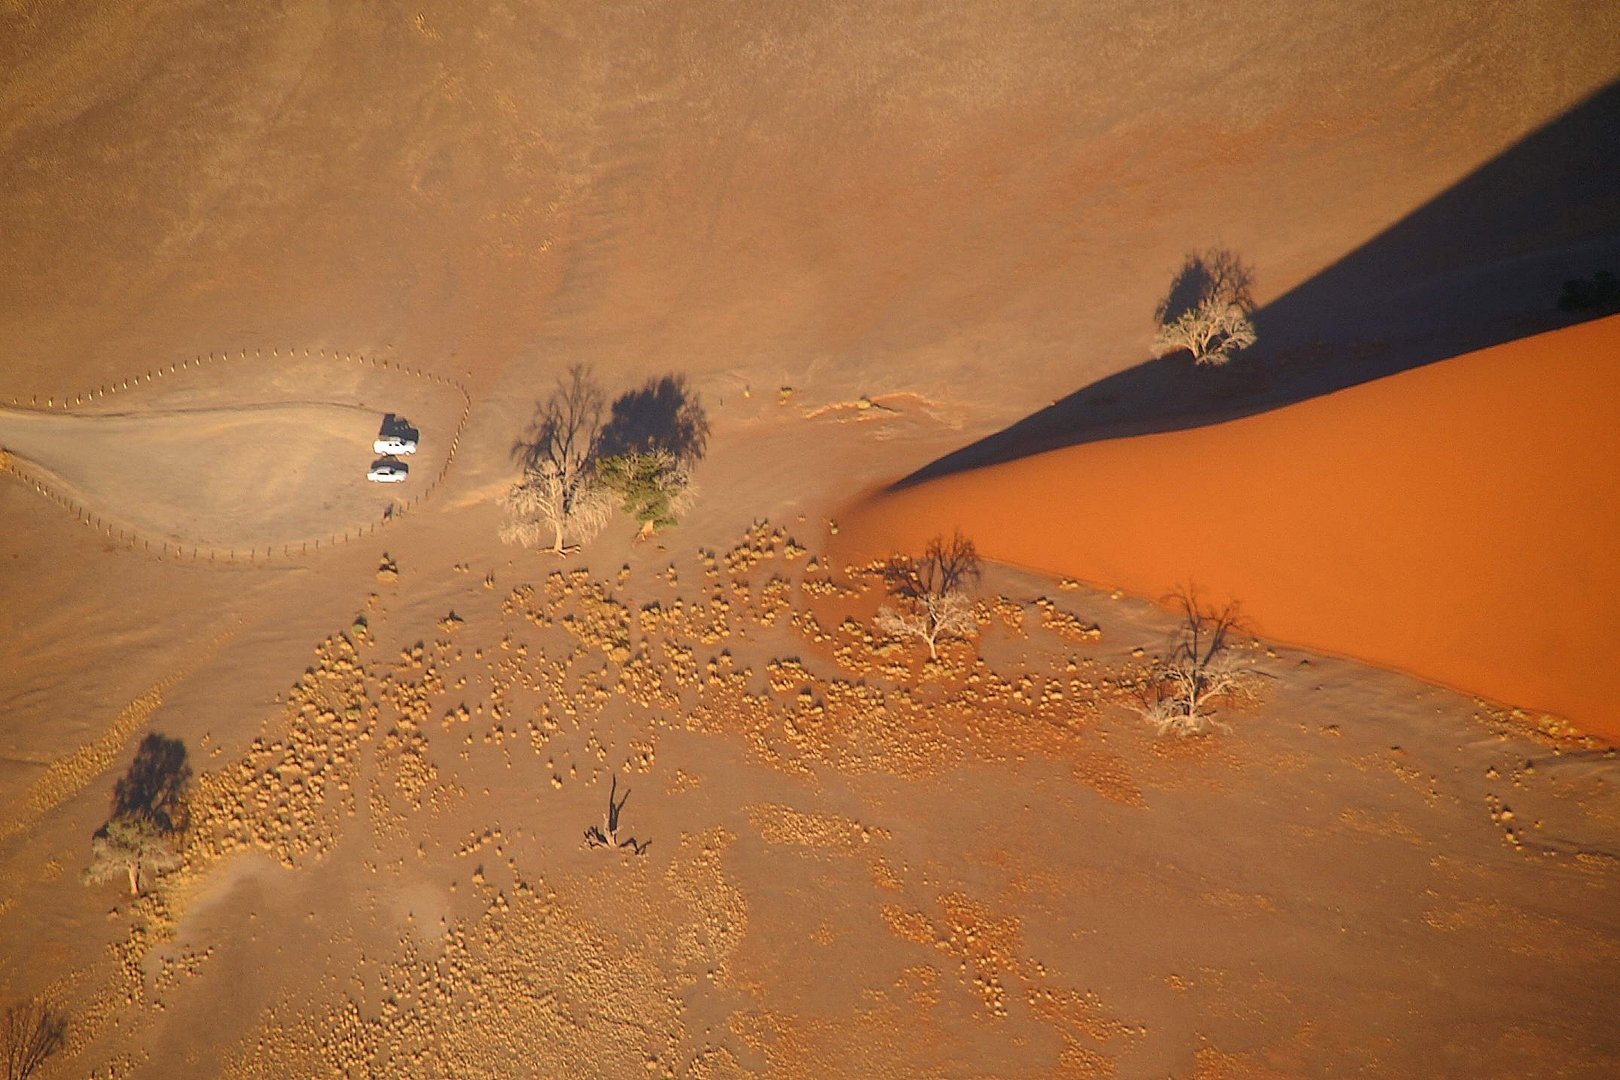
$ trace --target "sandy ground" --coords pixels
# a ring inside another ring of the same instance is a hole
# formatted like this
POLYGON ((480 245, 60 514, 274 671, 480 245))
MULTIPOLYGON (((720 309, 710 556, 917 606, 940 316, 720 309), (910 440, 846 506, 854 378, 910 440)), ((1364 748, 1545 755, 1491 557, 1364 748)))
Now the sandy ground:
POLYGON ((254 549, 279 556, 375 529, 429 493, 444 473, 461 426, 466 399, 459 386, 394 368, 380 369, 352 358, 228 359, 180 371, 71 410, 0 409, 0 439, 13 471, 68 501, 81 522, 96 517, 92 530, 136 537, 145 549, 152 543, 227 557, 254 549), (402 460, 410 473, 403 483, 379 484, 367 480, 367 469, 379 458, 372 448, 390 414, 434 433, 402 460))
POLYGON ((1128 703, 1172 626, 1155 606, 1000 568, 984 583, 981 637, 930 669, 863 630, 878 599, 828 558, 828 525, 858 492, 903 476, 1144 360, 1153 306, 1186 251, 1223 242, 1257 265, 1263 304, 1336 280, 1332 305, 1408 314, 1376 329, 1300 318, 1312 387, 1360 356, 1394 368, 1540 328, 1559 279, 1605 266, 1620 218, 1582 163, 1611 144, 1584 138, 1619 73, 1617 13, 1575 3, 1386 5, 1046 4, 1001 4, 294 4, 12 5, 0 9, 0 436, 22 468, 0 481, 0 997, 45 996, 68 1021, 67 1044, 40 1077, 389 1076, 1611 1076, 1620 1057, 1613 1029, 1620 806, 1612 757, 1399 673, 1259 643, 1243 654, 1273 677, 1222 738, 1186 744, 1152 739, 1128 703), (691 515, 654 544, 634 544, 625 519, 567 565, 499 545, 495 504, 536 401, 572 362, 591 363, 612 397, 668 372, 687 376, 713 423, 691 515), (183 741, 193 773, 184 866, 138 902, 76 880, 118 781, 150 732, 183 741), (403 401, 444 481, 393 519, 357 495, 351 439, 403 401), (585 849, 616 775, 643 858, 585 849), (20 479, 34 468, 80 494, 116 534, 90 529, 20 479), (174 557, 166 543, 235 543, 241 536, 270 553, 249 563, 174 557), (267 437, 279 445, 274 497, 251 497, 238 481, 267 437), (316 530, 376 529, 318 553, 286 550, 316 530))
POLYGON ((1161 597, 1189 584, 1201 588, 1211 604, 1237 599, 1255 633, 1402 669, 1489 699, 1550 713, 1610 739, 1620 738, 1620 717, 1598 674, 1620 664, 1620 567, 1612 557, 1620 525, 1620 475, 1611 462, 1620 382, 1620 319, 1610 318, 1456 358, 1253 417, 1179 432, 1094 443, 924 483, 882 496, 845 519, 849 558, 921 550, 930 535, 964 529, 991 558, 1161 597))

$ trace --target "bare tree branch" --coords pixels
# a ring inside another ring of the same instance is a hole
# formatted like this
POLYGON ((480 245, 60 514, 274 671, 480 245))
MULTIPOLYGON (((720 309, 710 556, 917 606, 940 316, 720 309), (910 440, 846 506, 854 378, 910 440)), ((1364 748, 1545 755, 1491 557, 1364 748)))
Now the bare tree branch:
POLYGON ((888 592, 898 603, 879 609, 874 625, 890 637, 917 637, 928 645, 931 658, 938 659, 938 642, 948 638, 967 638, 976 634, 978 626, 969 590, 976 586, 981 576, 980 559, 972 542, 957 531, 949 541, 939 535, 930 540, 921 559, 902 555, 891 556, 882 572, 888 592))
POLYGON ((613 497, 600 485, 596 468, 602 431, 605 397, 585 366, 575 364, 561 380, 552 395, 538 407, 527 437, 514 445, 514 455, 524 467, 523 478, 501 499, 509 520, 501 531, 502 541, 536 547, 547 541, 553 554, 564 556, 590 540, 604 527, 613 509, 613 497))
POLYGON ((1231 726, 1216 717, 1216 702, 1249 692, 1259 674, 1239 664, 1229 651, 1229 636, 1241 626, 1238 607, 1234 602, 1218 609, 1202 605, 1195 589, 1190 587, 1176 592, 1174 599, 1182 614, 1177 640, 1166 660, 1157 665, 1140 712, 1161 734, 1200 735, 1216 730, 1229 731, 1231 726))
POLYGON ((1196 364, 1223 365, 1237 352, 1254 344, 1258 337, 1252 319, 1254 273, 1237 255, 1225 248, 1215 248, 1189 255, 1154 313, 1158 328, 1154 343, 1155 353, 1162 355, 1184 349, 1190 352, 1196 364))
POLYGON ((44 1062, 61 1048, 65 1042, 66 1020, 41 1000, 34 999, 9 1005, 0 1017, 0 1064, 3 1068, 3 1080, 26 1080, 35 1073, 44 1062))

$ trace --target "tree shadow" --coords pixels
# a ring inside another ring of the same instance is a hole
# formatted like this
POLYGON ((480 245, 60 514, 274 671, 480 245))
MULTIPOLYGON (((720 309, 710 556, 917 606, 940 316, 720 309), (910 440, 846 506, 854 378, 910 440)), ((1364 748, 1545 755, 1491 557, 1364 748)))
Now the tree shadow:
POLYGON ((6 1080, 26 1080, 66 1044, 67 1019, 41 1000, 35 999, 11 1004, 0 1015, 0 1060, 6 1080))
POLYGON ((1187 254, 1182 266, 1172 280, 1168 293, 1155 310, 1155 321, 1162 325, 1167 325, 1195 310, 1207 300, 1214 298, 1228 299, 1248 311, 1253 310, 1254 271, 1234 252, 1224 246, 1187 254))
POLYGON ((690 388, 684 375, 672 373, 648 380, 642 388, 624 393, 612 403, 609 418, 601 433, 600 454, 604 457, 633 452, 666 451, 680 464, 693 465, 705 455, 709 432, 709 421, 698 394, 690 388))
POLYGON ((547 462, 561 467, 567 465, 580 466, 597 458, 601 438, 605 395, 588 366, 576 363, 560 378, 551 395, 537 402, 532 416, 522 435, 515 440, 510 450, 511 460, 525 470, 534 469, 547 462))
POLYGON ((175 832, 186 826, 186 809, 184 790, 192 775, 184 742, 151 732, 142 742, 128 771, 115 787, 112 818, 143 817, 152 820, 164 831, 175 832))
MULTIPOLYGON (((1597 317, 1602 309, 1559 310, 1560 289, 1568 281, 1620 265, 1620 83, 1616 81, 1517 144, 1318 274, 1253 313, 1260 340, 1225 367, 1198 369, 1184 353, 1151 360, 1096 381, 996 434, 953 452, 900 480, 894 487, 1097 440, 1178 430, 1252 415, 1490 346, 1597 317)), ((1156 314, 1160 317, 1188 303, 1217 269, 1187 261, 1156 314)))

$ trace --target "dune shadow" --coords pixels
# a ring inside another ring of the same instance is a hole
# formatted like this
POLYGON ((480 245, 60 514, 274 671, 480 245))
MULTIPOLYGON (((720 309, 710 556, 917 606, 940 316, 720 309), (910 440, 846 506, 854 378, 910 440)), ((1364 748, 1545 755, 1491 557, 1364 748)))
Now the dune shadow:
MULTIPOLYGON (((899 488, 933 478, 1097 440, 1170 431, 1236 419, 1533 334, 1601 316, 1607 306, 1571 304, 1565 298, 1602 288, 1602 273, 1620 268, 1620 84, 1616 81, 1525 138, 1326 269, 1252 313, 1259 341, 1222 368, 1198 368, 1186 353, 1152 359, 1088 385, 1009 427, 936 460, 894 484, 899 488), (1592 276, 1596 286, 1571 285, 1592 276)), ((1158 314, 1188 301, 1185 266, 1158 314)))

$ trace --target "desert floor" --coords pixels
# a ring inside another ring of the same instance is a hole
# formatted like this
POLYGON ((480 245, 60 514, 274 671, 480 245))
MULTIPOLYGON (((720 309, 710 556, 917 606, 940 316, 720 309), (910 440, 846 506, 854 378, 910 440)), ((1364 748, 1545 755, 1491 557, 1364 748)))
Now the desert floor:
MULTIPOLYGON (((863 517, 896 479, 1050 451, 1112 454, 1136 436, 1306 409, 1538 333, 1597 332, 1552 309, 1561 280, 1620 265, 1620 201, 1612 187, 1620 12, 1571 2, 1504 5, 1025 3, 218 5, 6 5, 0 17, 0 779, 0 1000, 42 999, 67 1028, 37 1077, 121 1077, 1609 1077, 1620 1068, 1620 768, 1593 726, 1246 633, 1237 653, 1263 677, 1209 738, 1158 738, 1132 706, 1176 626, 1148 585, 1084 565, 987 567, 973 640, 948 642, 939 663, 873 632, 881 589, 865 565, 927 516, 863 517), (710 422, 693 505, 677 526, 643 543, 626 516, 566 561, 499 543, 500 507, 537 405, 571 363, 589 364, 611 400, 674 376, 710 422), (1252 361, 1220 376, 1145 364, 1155 305, 1186 252, 1224 244, 1257 267, 1261 342, 1252 361), (141 895, 79 879, 120 784, 157 748, 186 769, 182 863, 141 895), (370 440, 389 411, 422 429, 407 483, 367 485, 370 440), (644 855, 588 848, 613 791, 644 855)), ((988 551, 1037 516, 1026 498, 982 523, 988 551)), ((1108 466, 1148 476, 1150 456, 1108 466)))

